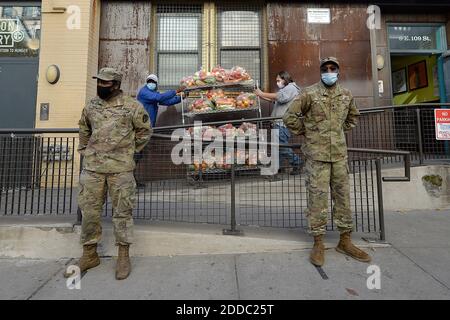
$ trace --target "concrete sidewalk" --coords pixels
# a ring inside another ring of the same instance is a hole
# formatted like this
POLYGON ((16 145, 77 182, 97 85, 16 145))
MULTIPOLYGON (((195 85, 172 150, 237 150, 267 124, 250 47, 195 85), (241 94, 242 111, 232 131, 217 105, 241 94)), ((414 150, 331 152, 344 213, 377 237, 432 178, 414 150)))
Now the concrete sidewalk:
MULTIPOLYGON (((381 289, 367 289, 368 264, 361 263, 341 255, 334 250, 338 235, 332 232, 327 235, 326 260, 322 275, 308 260, 311 239, 301 230, 245 229, 245 237, 221 236, 219 226, 206 226, 152 223, 148 226, 137 225, 138 233, 150 229, 146 245, 160 249, 135 248, 132 259, 133 271, 127 280, 117 282, 114 278, 115 261, 113 247, 105 244, 101 247, 103 256, 101 265, 89 271, 81 278, 81 290, 68 290, 62 274, 66 267, 76 260, 69 258, 32 259, 21 257, 6 257, 7 246, 17 245, 3 237, 0 264, 0 299, 206 299, 385 299, 450 299, 450 235, 450 211, 386 212, 387 239, 390 245, 378 245, 358 240, 358 245, 365 247, 374 258, 371 264, 379 266, 381 273, 381 289)), ((59 221, 59 240, 67 240, 64 226, 69 222, 59 221)), ((11 221, 2 220, 0 226, 11 225, 11 221)), ((102 242, 111 242, 111 235, 106 235, 102 242)), ((74 248, 78 245, 74 235, 74 248)))

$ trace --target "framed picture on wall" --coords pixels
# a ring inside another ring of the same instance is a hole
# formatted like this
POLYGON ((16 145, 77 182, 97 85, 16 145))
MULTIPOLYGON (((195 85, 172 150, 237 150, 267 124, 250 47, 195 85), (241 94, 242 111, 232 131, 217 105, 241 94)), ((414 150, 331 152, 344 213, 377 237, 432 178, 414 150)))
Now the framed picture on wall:
POLYGON ((407 92, 407 87, 406 72, 406 68, 402 68, 392 73, 393 85, 393 93, 396 94, 407 92))
POLYGON ((409 90, 414 90, 426 87, 428 86, 427 69, 425 60, 422 60, 422 61, 412 64, 408 66, 408 78, 409 90))

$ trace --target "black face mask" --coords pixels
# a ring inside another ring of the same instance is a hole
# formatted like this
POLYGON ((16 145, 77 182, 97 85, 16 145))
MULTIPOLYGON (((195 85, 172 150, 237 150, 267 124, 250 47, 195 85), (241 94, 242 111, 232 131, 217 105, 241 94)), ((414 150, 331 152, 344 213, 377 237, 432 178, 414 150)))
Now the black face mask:
POLYGON ((101 99, 106 100, 113 95, 114 91, 113 86, 107 87, 105 87, 97 86, 97 94, 101 99))

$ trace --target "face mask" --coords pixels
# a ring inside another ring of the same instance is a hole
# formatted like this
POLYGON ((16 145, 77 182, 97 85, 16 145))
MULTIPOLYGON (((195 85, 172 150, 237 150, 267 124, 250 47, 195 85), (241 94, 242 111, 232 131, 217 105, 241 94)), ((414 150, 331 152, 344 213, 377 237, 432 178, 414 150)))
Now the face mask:
POLYGON ((281 89, 285 87, 284 82, 282 81, 277 81, 277 85, 279 89, 281 89))
POLYGON ((149 83, 145 86, 147 86, 147 88, 153 91, 155 90, 157 85, 155 84, 157 83, 149 83))
POLYGON ((101 99, 106 100, 111 96, 112 96, 114 90, 112 89, 113 87, 114 86, 106 87, 97 86, 97 94, 101 99))
POLYGON ((338 73, 322 73, 321 76, 322 81, 328 86, 331 86, 335 84, 338 79, 338 73))

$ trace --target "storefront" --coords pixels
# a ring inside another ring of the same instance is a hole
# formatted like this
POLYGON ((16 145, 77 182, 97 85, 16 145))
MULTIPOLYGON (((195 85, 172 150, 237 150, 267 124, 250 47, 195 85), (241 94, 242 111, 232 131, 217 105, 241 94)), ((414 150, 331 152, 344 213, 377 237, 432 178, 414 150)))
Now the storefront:
POLYGON ((394 105, 433 102, 441 102, 440 95, 444 96, 441 86, 444 82, 442 68, 443 67, 438 65, 443 63, 441 56, 447 49, 445 34, 445 25, 441 24, 389 24, 388 26, 390 59, 393 78, 393 99, 394 105))
MULTIPOLYGON (((377 1, 380 10, 375 31, 367 27, 371 13, 366 2, 353 3, 339 2, 324 3, 253 1, 249 2, 229 1, 196 1, 192 2, 91 0, 87 1, 53 1, 45 0, 41 3, 24 1, 15 3, 0 1, 1 16, 4 21, 14 13, 14 21, 23 21, 20 26, 3 23, 0 57, 2 109, 3 116, 0 127, 76 127, 80 112, 86 101, 95 95, 95 82, 90 77, 101 67, 112 66, 124 73, 122 88, 128 94, 135 97, 149 72, 157 73, 160 79, 160 90, 177 87, 181 79, 201 69, 211 71, 217 64, 227 69, 237 65, 245 68, 259 86, 266 91, 276 92, 275 76, 281 69, 290 72, 297 84, 304 88, 319 80, 318 63, 322 56, 337 56, 342 64, 341 83, 351 90, 360 108, 398 104, 441 101, 450 90, 445 91, 445 53, 448 49, 450 30, 450 3, 438 1, 405 5, 399 1, 377 1), (13 52, 10 47, 14 27, 25 29, 23 41, 13 41, 13 52), (51 66, 57 66, 59 79, 52 83, 46 76, 51 66), (36 74, 40 75, 36 93, 36 74)), ((156 126, 173 125, 182 123, 181 106, 161 107, 156 126)), ((262 103, 262 116, 270 115, 271 105, 262 103)))

